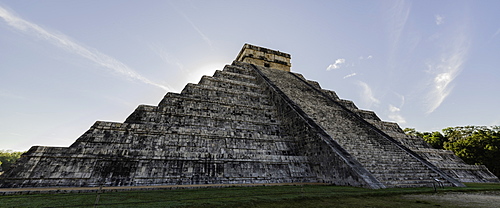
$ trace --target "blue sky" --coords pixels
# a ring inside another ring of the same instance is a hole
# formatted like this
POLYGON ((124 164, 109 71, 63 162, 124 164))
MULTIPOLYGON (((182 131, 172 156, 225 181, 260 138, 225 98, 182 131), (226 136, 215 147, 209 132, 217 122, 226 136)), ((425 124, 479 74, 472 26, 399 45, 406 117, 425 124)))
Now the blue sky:
POLYGON ((452 126, 475 125, 500 125, 500 80, 500 1, 333 1, 133 1, 8 1, 0 0, 0 149, 25 150, 34 145, 53 146, 69 146, 97 120, 122 122, 140 104, 157 105, 167 92, 180 92, 187 83, 197 83, 202 75, 211 75, 233 61, 245 42, 282 51, 292 55, 292 70, 320 83, 323 88, 336 91, 341 98, 354 101, 359 108, 375 111, 382 120, 398 122, 403 128, 410 127, 422 131, 433 131, 452 126))

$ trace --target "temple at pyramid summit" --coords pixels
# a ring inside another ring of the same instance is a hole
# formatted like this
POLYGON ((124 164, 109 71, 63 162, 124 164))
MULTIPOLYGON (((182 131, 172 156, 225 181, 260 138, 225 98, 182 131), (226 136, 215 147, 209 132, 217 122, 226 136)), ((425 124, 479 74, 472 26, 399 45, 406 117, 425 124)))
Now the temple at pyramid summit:
POLYGON ((245 44, 233 62, 210 76, 203 76, 198 84, 188 83, 181 93, 168 92, 157 106, 139 105, 123 123, 97 121, 69 147, 57 147, 35 146, 22 156, 15 165, 0 177, 0 187, 74 187, 212 184, 244 184, 319 183, 370 188, 413 187, 427 187, 438 181, 447 186, 464 187, 463 182, 500 182, 485 166, 466 164, 450 151, 433 149, 420 138, 406 135, 396 123, 381 121, 374 112, 358 109, 353 102, 339 98, 334 91, 322 89, 319 83, 306 79, 303 75, 291 72, 290 54, 253 45, 245 44))

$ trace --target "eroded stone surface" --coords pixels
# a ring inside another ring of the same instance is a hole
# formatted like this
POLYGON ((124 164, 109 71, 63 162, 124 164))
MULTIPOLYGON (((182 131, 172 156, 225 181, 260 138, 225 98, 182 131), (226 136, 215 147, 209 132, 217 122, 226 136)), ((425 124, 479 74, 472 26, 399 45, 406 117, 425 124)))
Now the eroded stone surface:
MULTIPOLYGON (((449 186, 463 186, 457 179, 464 182, 478 182, 499 181, 483 166, 469 166, 449 152, 432 149, 421 140, 406 136, 396 123, 382 122, 374 112, 358 109, 351 101, 339 99, 335 92, 321 89, 319 83, 307 80, 301 75, 270 67, 265 62, 245 61, 236 61, 210 76, 204 76, 198 84, 187 84, 181 93, 167 93, 158 106, 140 105, 123 123, 98 121, 69 147, 48 147, 34 146, 7 172, 0 177, 0 187, 90 186, 124 186, 210 184, 291 183, 318 182, 372 188, 429 186, 437 179, 449 186)), ((289 54, 249 45, 245 45, 237 59, 259 51, 266 62, 270 60, 289 68, 289 54), (252 48, 252 53, 243 52, 252 48)))

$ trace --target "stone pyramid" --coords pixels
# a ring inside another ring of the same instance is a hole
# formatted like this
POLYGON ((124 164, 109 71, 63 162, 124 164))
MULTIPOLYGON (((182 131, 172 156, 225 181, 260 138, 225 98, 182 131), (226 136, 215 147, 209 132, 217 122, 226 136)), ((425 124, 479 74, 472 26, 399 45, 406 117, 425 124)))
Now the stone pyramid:
POLYGON ((187 84, 181 93, 167 93, 158 106, 141 105, 122 123, 98 121, 69 147, 54 147, 34 146, 8 171, 0 176, 0 187, 92 186, 117 186, 203 184, 319 183, 374 188, 432 186, 437 179, 447 186, 464 186, 461 182, 499 182, 485 167, 468 165, 448 151, 431 149, 422 139, 407 136, 397 124, 381 121, 374 112, 359 109, 350 101, 340 99, 333 91, 322 89, 317 82, 306 80, 302 75, 290 72, 290 54, 255 46, 246 43, 234 62, 212 76, 204 76, 198 84, 187 84))

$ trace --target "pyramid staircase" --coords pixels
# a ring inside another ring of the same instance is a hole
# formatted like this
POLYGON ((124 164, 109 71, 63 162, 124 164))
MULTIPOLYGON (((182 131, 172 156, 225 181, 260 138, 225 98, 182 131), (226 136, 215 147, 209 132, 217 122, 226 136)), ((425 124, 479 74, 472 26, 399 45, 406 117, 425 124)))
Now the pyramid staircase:
POLYGON ((49 147, 32 147, 17 166, 8 173, 4 184, 15 184, 19 186, 68 186, 73 185, 86 186, 111 185, 115 186, 128 185, 193 184, 212 183, 273 183, 296 182, 315 182, 317 178, 310 172, 306 157, 294 155, 294 142, 286 137, 281 137, 275 108, 268 97, 262 92, 263 88, 255 83, 255 78, 250 70, 232 66, 226 66, 223 71, 216 71, 213 77, 204 76, 198 84, 189 84, 179 93, 168 93, 158 106, 141 105, 122 123, 106 122, 98 121, 69 148, 49 147), (12 178, 8 174, 18 174, 12 178), (59 167, 71 167, 63 170, 59 167))
MULTIPOLYGON (((339 99, 335 92, 322 89, 317 82, 306 80, 302 75, 289 72, 290 56, 281 52, 249 45, 245 45, 235 61, 220 71, 216 71, 213 76, 203 76, 198 84, 187 84, 181 93, 167 93, 158 106, 140 105, 123 123, 98 121, 69 147, 50 147, 34 146, 9 170, 0 177, 0 187, 89 186, 185 185, 190 184, 251 184, 312 182, 372 188, 433 186, 437 179, 447 186, 464 186, 435 165, 444 163, 431 163, 414 150, 426 149, 415 140, 402 140, 401 130, 397 124, 382 121, 372 112, 358 109, 351 101, 339 99)), ((450 169, 456 172, 456 165, 450 169)))
POLYGON ((351 155, 355 157, 358 162, 379 181, 387 187, 415 187, 432 185, 436 180, 444 182, 446 186, 459 185, 460 183, 447 175, 421 157, 404 146, 371 124, 364 120, 368 118, 379 119, 373 112, 355 109, 349 110, 346 106, 354 106, 349 102, 338 99, 333 91, 322 90, 316 82, 305 80, 302 75, 253 66, 257 68, 287 96, 290 100, 301 108, 307 116, 313 120, 336 142, 351 155))
MULTIPOLYGON (((335 92, 327 90, 322 90, 333 99, 371 124, 392 138, 396 140, 447 174, 461 182, 486 183, 499 183, 500 180, 483 165, 470 165, 466 163, 452 152, 452 151, 433 148, 421 138, 419 137, 407 135, 405 133, 397 123, 382 121, 373 111, 369 111, 358 109, 352 101, 340 99, 335 92)), ((320 89, 319 84, 313 81, 308 81, 319 89, 320 89)))
POLYGON ((371 119, 366 120, 376 126, 390 136, 400 142, 443 171, 450 176, 462 182, 477 183, 499 183, 500 180, 483 165, 471 165, 467 164, 450 150, 437 149, 433 148, 420 137, 406 135, 402 129, 395 123, 387 122, 371 119))

